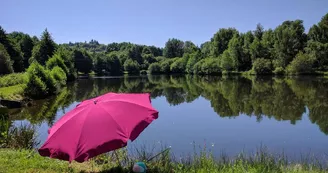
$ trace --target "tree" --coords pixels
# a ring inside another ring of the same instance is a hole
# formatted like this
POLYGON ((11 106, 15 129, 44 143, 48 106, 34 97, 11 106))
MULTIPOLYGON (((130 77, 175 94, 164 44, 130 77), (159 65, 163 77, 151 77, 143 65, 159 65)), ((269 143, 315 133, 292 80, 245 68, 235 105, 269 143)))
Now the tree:
POLYGON ((69 81, 72 81, 76 79, 77 76, 75 67, 74 62, 73 51, 69 50, 63 46, 61 46, 57 48, 54 55, 59 55, 64 62, 64 63, 67 68, 68 72, 66 73, 68 82, 69 81))
POLYGON ((182 57, 183 55, 184 42, 180 40, 173 38, 174 39, 170 39, 166 42, 165 47, 163 53, 163 55, 167 58, 169 58, 182 57))
POLYGON ((32 53, 32 61, 34 61, 34 60, 38 62, 42 65, 45 65, 46 61, 51 57, 52 57, 56 49, 56 45, 47 29, 45 29, 45 30, 42 34, 40 42, 35 46, 34 47, 32 53))
POLYGON ((86 74, 92 71, 93 65, 91 57, 86 51, 74 50, 73 53, 74 60, 75 66, 78 72, 82 72, 82 73, 86 74))
POLYGON ((205 57, 209 57, 211 54, 212 47, 212 43, 209 41, 206 42, 200 45, 202 46, 200 46, 201 52, 204 56, 205 57))
POLYGON ((106 59, 106 63, 107 63, 109 68, 108 70, 111 75, 117 75, 122 73, 122 66, 119 60, 118 55, 118 54, 114 52, 110 52, 112 53, 107 54, 106 59))
POLYGON ((308 35, 310 39, 307 43, 306 51, 308 55, 312 58, 314 62, 313 67, 314 68, 318 70, 327 71, 328 69, 328 18, 328 12, 321 20, 318 24, 319 25, 314 25, 310 28, 309 33, 308 35))
POLYGON ((254 36, 260 40, 262 40, 262 35, 263 37, 264 30, 263 26, 259 23, 258 25, 257 23, 256 30, 254 32, 254 36))
POLYGON ((140 66, 138 62, 131 59, 129 59, 125 61, 124 66, 124 70, 128 72, 129 73, 133 74, 135 73, 139 73, 140 69, 140 66))
POLYGON ((54 54, 46 63, 46 67, 50 70, 51 70, 55 67, 59 67, 64 71, 65 75, 65 77, 69 74, 69 70, 65 64, 64 61, 60 55, 61 54, 54 54))
POLYGON ((174 73, 185 73, 185 69, 187 61, 187 59, 185 58, 175 58, 175 61, 171 64, 170 69, 171 72, 174 73))
POLYGON ((36 62, 33 62, 27 70, 27 74, 28 78, 27 86, 25 92, 26 95, 31 97, 34 98, 44 98, 47 96, 55 94, 57 92, 58 88, 56 88, 56 82, 52 75, 51 75, 50 71, 46 70, 43 66, 36 62))
POLYGON ((21 50, 20 50, 18 45, 17 45, 10 39, 8 37, 4 29, 0 26, 0 42, 5 48, 10 57, 10 58, 13 62, 13 66, 14 72, 22 72, 24 69, 23 60, 23 56, 21 50))
POLYGON ((67 77, 66 74, 63 69, 58 66, 55 66, 55 67, 51 69, 50 73, 52 77, 53 77, 56 82, 56 85, 58 85, 57 88, 62 87, 60 86, 65 86, 67 81, 67 77))
POLYGON ((313 25, 310 29, 308 35, 311 40, 323 43, 328 43, 328 13, 324 16, 323 16, 321 20, 318 24, 319 25, 313 25))
POLYGON ((274 47, 275 56, 276 60, 275 65, 277 67, 281 67, 285 68, 293 59, 299 51, 303 51, 304 48, 306 43, 307 38, 305 33, 304 32, 303 20, 296 20, 294 21, 286 21, 284 22, 275 29, 274 34, 275 38, 274 47))
POLYGON ((230 71, 236 70, 237 66, 236 61, 237 60, 233 59, 233 55, 232 57, 229 50, 225 50, 227 51, 224 51, 222 55, 219 58, 220 63, 220 67, 223 69, 221 70, 230 71))
POLYGON ((201 74, 211 75, 220 74, 221 72, 221 70, 218 58, 205 58, 203 64, 202 62, 200 69, 201 67, 201 74))
POLYGON ((200 51, 197 51, 197 52, 190 54, 190 57, 187 62, 186 67, 186 72, 192 74, 194 71, 194 66, 201 58, 202 60, 202 55, 200 51))
POLYGON ((143 70, 147 70, 149 65, 150 64, 156 62, 156 59, 155 59, 153 54, 150 48, 148 47, 144 47, 142 51, 143 65, 142 63, 141 67, 143 70))
POLYGON ((25 34, 21 32, 13 32, 8 35, 8 36, 19 46, 21 51, 22 51, 23 55, 24 69, 28 68, 29 64, 29 59, 32 55, 32 51, 35 44, 32 38, 27 34, 25 34))
POLYGON ((228 29, 222 28, 216 33, 212 39, 212 47, 211 54, 215 57, 217 57, 225 51, 228 47, 229 42, 232 38, 234 35, 235 34, 239 32, 234 28, 226 28, 228 29))
POLYGON ((253 69, 256 74, 271 74, 273 70, 273 68, 271 60, 262 58, 259 58, 255 60, 253 64, 253 69))
POLYGON ((0 43, 0 75, 12 73, 13 71, 12 64, 10 60, 10 57, 6 50, 4 46, 0 43))
POLYGON ((149 67, 148 69, 150 74, 154 74, 161 73, 161 68, 160 64, 156 62, 157 63, 152 63, 149 67))
POLYGON ((247 69, 249 64, 250 64, 250 60, 248 59, 243 59, 245 58, 243 54, 242 45, 243 45, 242 40, 239 35, 240 34, 235 34, 231 40, 229 41, 228 48, 230 58, 232 61, 233 65, 236 71, 237 70, 244 71, 247 69))
POLYGON ((242 50, 243 50, 243 61, 242 65, 241 70, 246 71, 251 69, 252 67, 251 49, 251 46, 254 39, 254 36, 251 31, 250 31, 243 34, 242 33, 241 37, 243 40, 242 50))
POLYGON ((190 41, 185 41, 187 42, 184 42, 183 50, 184 54, 190 54, 195 52, 199 49, 198 48, 194 43, 190 41))
POLYGON ((314 60, 314 59, 310 57, 306 54, 302 53, 304 52, 299 52, 296 56, 294 60, 288 65, 287 69, 288 73, 296 74, 303 73, 309 73, 313 72, 313 68, 312 67, 314 60))

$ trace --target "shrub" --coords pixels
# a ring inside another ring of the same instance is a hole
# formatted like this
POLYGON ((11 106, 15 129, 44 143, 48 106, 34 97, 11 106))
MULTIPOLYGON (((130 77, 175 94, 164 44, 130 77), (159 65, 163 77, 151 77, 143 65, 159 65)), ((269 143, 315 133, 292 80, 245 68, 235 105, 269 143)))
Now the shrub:
POLYGON ((314 62, 313 58, 312 58, 307 54, 305 54, 301 52, 299 53, 298 53, 294 59, 287 67, 287 69, 288 73, 292 74, 309 73, 313 72, 312 69, 313 64, 314 62))
POLYGON ((170 71, 173 73, 183 73, 185 72, 186 62, 187 64, 187 59, 183 58, 177 58, 170 66, 170 71))
POLYGON ((52 76, 49 71, 44 69, 39 63, 35 62, 30 65, 30 66, 27 71, 27 74, 28 78, 27 87, 25 91, 25 94, 33 98, 43 98, 49 95, 51 95, 57 92, 57 90, 54 78, 52 76))
POLYGON ((161 71, 161 67, 159 63, 152 63, 149 67, 148 69, 150 74, 154 74, 162 72, 161 71))
POLYGON ((10 57, 8 53, 3 44, 0 43, 0 75, 4 74, 8 74, 13 72, 12 62, 10 61, 10 57))
POLYGON ((160 62, 161 70, 162 73, 169 73, 171 72, 170 67, 172 63, 176 60, 176 58, 168 59, 168 58, 160 62))
POLYGON ((66 77, 69 73, 69 71, 64 62, 64 61, 59 54, 56 54, 52 56, 46 63, 46 67, 50 70, 51 70, 55 67, 57 66, 61 68, 64 72, 66 75, 66 77))
POLYGON ((125 61, 124 66, 124 70, 128 72, 129 73, 139 73, 140 69, 140 64, 138 62, 131 59, 129 59, 125 61))
POLYGON ((217 74, 221 73, 221 69, 218 61, 220 61, 216 58, 207 58, 203 61, 205 62, 201 64, 201 70, 203 74, 217 74))
POLYGON ((199 61, 193 66, 193 73, 196 74, 203 74, 202 67, 202 65, 205 61, 205 59, 203 59, 199 61))
POLYGON ((58 87, 66 85, 67 77, 63 69, 57 66, 55 66, 51 71, 51 73, 50 71, 52 77, 53 77, 56 82, 56 85, 61 85, 59 86, 58 87))
POLYGON ((256 59, 253 63, 253 69, 256 74, 271 74, 273 69, 272 63, 271 60, 262 58, 260 58, 256 59))

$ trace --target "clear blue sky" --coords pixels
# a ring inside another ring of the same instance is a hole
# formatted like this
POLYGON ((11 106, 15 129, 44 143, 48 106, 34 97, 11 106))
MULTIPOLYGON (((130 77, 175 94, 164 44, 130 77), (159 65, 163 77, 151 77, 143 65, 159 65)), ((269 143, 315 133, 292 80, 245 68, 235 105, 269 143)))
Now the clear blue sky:
POLYGON ((33 35, 39 36, 46 27, 49 30, 57 43, 82 41, 97 40, 101 43, 120 42, 127 41, 140 44, 163 46, 169 38, 177 38, 185 41, 188 40, 192 41, 198 45, 210 39, 219 28, 234 27, 242 32, 255 29, 257 23, 261 23, 265 29, 274 28, 286 20, 302 19, 307 30, 311 26, 320 21, 321 17, 328 13, 328 0, 156 0, 74 0, 1 0, 0 20, 0 24, 7 32, 20 31, 33 35))

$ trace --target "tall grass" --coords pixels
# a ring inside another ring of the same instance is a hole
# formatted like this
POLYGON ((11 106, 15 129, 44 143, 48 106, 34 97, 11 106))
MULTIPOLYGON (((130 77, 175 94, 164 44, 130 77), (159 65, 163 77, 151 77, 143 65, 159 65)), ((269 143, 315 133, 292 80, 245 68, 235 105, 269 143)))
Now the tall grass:
POLYGON ((27 82, 27 75, 24 73, 11 73, 13 74, 3 75, 5 76, 0 76, 0 88, 2 87, 6 87, 22 84, 26 84, 27 82))
POLYGON ((19 126, 12 126, 9 130, 8 134, 7 147, 17 149, 32 149, 34 148, 40 143, 37 138, 36 128, 33 126, 29 124, 22 124, 19 126))
POLYGON ((284 172, 289 173, 321 173, 328 171, 327 167, 318 163, 310 158, 308 158, 307 162, 293 162, 283 155, 273 154, 271 153, 264 147, 259 148, 255 153, 249 154, 242 152, 234 157, 228 157, 223 155, 216 159, 206 147, 201 152, 196 152, 192 155, 178 159, 171 154, 169 149, 159 155, 155 153, 151 154, 149 151, 145 151, 146 147, 142 147, 135 151, 136 155, 132 154, 125 148, 98 156, 89 160, 89 161, 82 163, 73 162, 70 166, 67 162, 40 156, 37 152, 29 150, 18 150, 0 149, 0 167, 2 172, 103 172, 128 173, 132 172, 133 164, 138 161, 145 161, 147 168, 147 173, 280 173, 284 172), (149 160, 150 155, 156 157, 149 160))

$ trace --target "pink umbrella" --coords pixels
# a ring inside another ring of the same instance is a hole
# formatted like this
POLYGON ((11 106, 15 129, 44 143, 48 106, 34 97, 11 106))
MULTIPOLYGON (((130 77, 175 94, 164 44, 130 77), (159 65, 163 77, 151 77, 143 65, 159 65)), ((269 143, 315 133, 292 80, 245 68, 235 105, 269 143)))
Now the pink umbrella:
POLYGON ((85 100, 74 109, 69 112, 56 122, 48 132, 48 138, 41 148, 38 150, 40 155, 63 160, 72 161, 83 162, 100 154, 108 152, 123 147, 127 145, 128 140, 134 141, 139 135, 153 120, 158 118, 158 112, 151 106, 150 94, 123 94, 109 93, 93 99, 85 100))

